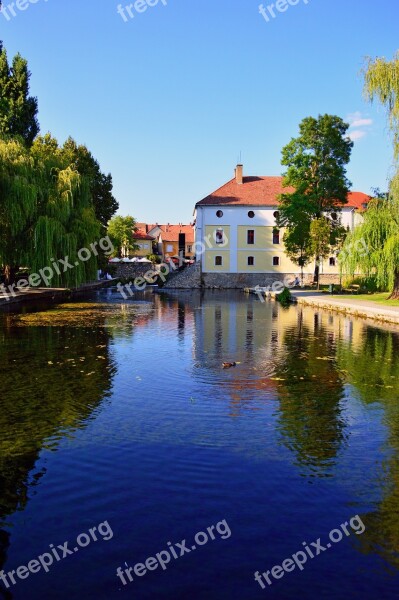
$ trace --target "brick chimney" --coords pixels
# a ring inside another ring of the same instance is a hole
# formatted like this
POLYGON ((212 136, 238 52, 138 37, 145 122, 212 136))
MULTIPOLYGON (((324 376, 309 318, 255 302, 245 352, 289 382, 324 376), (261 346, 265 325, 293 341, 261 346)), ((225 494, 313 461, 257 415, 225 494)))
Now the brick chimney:
POLYGON ((238 164, 235 170, 235 175, 236 183, 241 185, 242 183, 243 185, 243 166, 242 164, 238 164))

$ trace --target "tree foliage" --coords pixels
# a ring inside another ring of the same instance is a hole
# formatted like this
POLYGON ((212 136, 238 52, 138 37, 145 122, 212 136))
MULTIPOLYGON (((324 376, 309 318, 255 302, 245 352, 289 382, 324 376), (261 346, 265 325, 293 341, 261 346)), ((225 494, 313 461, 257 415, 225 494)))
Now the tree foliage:
MULTIPOLYGON (((354 230, 348 238, 344 247, 344 259, 341 264, 344 271, 351 273, 359 272, 368 276, 375 275, 378 285, 391 291, 391 298, 399 298, 399 169, 397 165, 395 174, 390 184, 388 199, 381 192, 369 205, 364 217, 363 224, 354 230), (367 248, 367 253, 362 250, 365 244, 367 248)), ((387 108, 390 128, 393 134, 394 152, 394 157, 399 160, 399 52, 392 61, 388 61, 384 58, 368 59, 364 72, 365 84, 365 93, 370 101, 378 100, 387 108)))
POLYGON ((310 248, 314 249, 313 255, 316 259, 315 280, 318 280, 318 261, 321 256, 317 253, 321 243, 315 245, 315 235, 311 235, 312 230, 311 225, 312 221, 321 219, 325 216, 329 217, 326 222, 331 230, 326 239, 331 238, 338 223, 337 213, 347 202, 350 183, 346 176, 346 166, 350 159, 353 143, 346 134, 349 127, 340 117, 329 115, 321 115, 316 119, 312 117, 306 118, 300 123, 300 134, 282 149, 282 164, 287 167, 283 183, 288 190, 280 196, 280 215, 277 223, 288 228, 288 237, 297 240, 302 238, 301 244, 308 259, 310 248))
POLYGON ((90 192, 96 216, 104 228, 107 228, 108 223, 114 215, 118 209, 119 205, 112 192, 113 188, 112 178, 111 174, 107 174, 102 173, 98 162, 93 156, 86 146, 77 144, 70 136, 63 146, 63 151, 68 161, 79 173, 83 177, 90 179, 90 192))
POLYGON ((126 257, 133 252, 138 249, 138 247, 134 239, 134 233, 136 229, 136 222, 134 218, 130 216, 122 217, 124 216, 117 215, 109 222, 108 229, 108 234, 115 248, 115 255, 122 257, 126 257))
POLYGON ((90 195, 89 181, 81 176, 75 168, 68 164, 56 140, 49 135, 37 138, 30 149, 25 148, 21 141, 13 140, 0 140, 0 216, 2 223, 0 238, 0 263, 6 266, 6 275, 21 265, 29 267, 32 272, 37 273, 44 267, 51 267, 53 261, 67 258, 75 268, 59 273, 55 270, 51 285, 77 286, 85 281, 96 278, 97 263, 94 255, 88 260, 81 260, 77 254, 81 248, 90 248, 90 244, 100 238, 100 223, 96 218, 90 195))
POLYGON ((38 103, 36 98, 29 96, 29 87, 30 73, 28 69, 27 61, 18 54, 13 58, 11 66, 9 63, 6 51, 0 41, 0 134, 8 136, 20 136, 28 146, 32 144, 39 131, 39 126, 37 118, 38 107, 38 103))

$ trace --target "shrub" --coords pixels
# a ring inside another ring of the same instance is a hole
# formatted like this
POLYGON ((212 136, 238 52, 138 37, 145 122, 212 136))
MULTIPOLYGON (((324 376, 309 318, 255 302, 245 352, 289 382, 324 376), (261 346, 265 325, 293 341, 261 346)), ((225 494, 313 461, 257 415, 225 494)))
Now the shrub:
POLYGON ((283 290, 280 294, 276 294, 276 298, 279 303, 284 307, 286 307, 290 305, 293 300, 292 294, 291 294, 290 290, 286 287, 285 286, 283 290))

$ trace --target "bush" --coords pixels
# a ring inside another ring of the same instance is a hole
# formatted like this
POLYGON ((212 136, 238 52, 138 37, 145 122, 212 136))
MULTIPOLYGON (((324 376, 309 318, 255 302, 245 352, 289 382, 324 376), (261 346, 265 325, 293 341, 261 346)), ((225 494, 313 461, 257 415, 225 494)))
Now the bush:
POLYGON ((153 263, 156 264, 160 264, 162 261, 162 257, 159 256, 154 254, 150 254, 145 257, 153 263))
POLYGON ((277 294, 276 293, 276 298, 279 303, 284 307, 288 306, 292 303, 293 299, 292 295, 290 291, 287 287, 284 287, 283 291, 281 293, 277 294))

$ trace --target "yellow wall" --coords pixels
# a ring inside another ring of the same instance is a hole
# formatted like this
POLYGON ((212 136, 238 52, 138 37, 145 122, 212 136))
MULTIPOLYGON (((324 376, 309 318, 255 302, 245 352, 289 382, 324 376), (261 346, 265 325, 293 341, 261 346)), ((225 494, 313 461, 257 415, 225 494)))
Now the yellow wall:
POLYGON ((276 246, 277 250, 258 250, 238 251, 238 256, 237 260, 238 272, 261 272, 263 271, 281 273, 297 273, 300 269, 292 263, 286 256, 280 246, 276 246), (248 266, 248 256, 253 256, 255 260, 255 266, 248 266), (280 266, 274 266, 273 264, 273 257, 280 257, 280 266))
POLYGON ((230 226, 210 225, 211 226, 206 226, 205 231, 205 238, 207 241, 205 242, 206 248, 218 249, 225 250, 230 248, 230 226), (217 229, 223 229, 224 233, 224 237, 225 243, 223 244, 216 244, 215 237, 215 233, 217 229))
MULTIPOLYGON (((238 226, 238 248, 242 249, 247 248, 255 248, 260 249, 267 248, 273 246, 272 239, 273 231, 273 227, 257 226, 252 227, 248 226, 238 226), (255 234, 255 244, 247 244, 247 234, 248 230, 254 230, 255 234)), ((277 246, 278 248, 281 244, 277 246)))
POLYGON ((134 251, 134 256, 141 257, 145 257, 150 254, 152 254, 152 241, 150 240, 135 240, 136 244, 141 246, 148 245, 148 248, 141 248, 134 251))
POLYGON ((205 254, 205 272, 224 272, 230 270, 230 252, 225 250, 217 250, 215 251, 207 251, 205 254), (215 256, 222 256, 223 261, 221 266, 215 266, 215 256))

